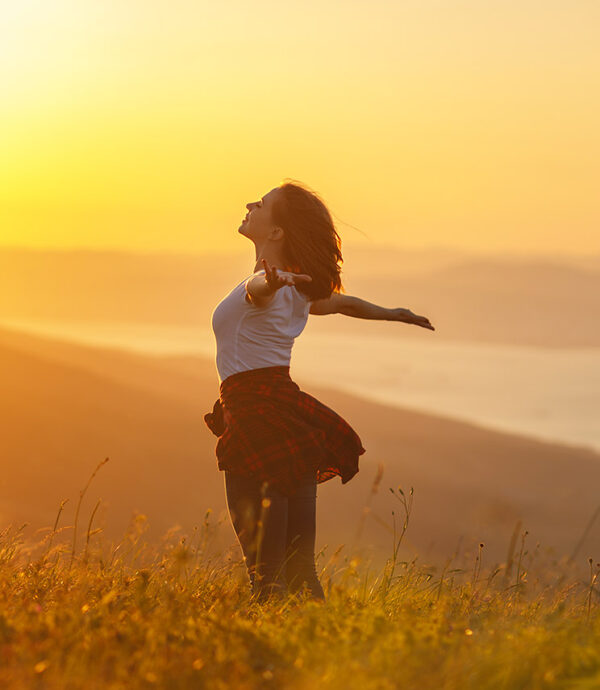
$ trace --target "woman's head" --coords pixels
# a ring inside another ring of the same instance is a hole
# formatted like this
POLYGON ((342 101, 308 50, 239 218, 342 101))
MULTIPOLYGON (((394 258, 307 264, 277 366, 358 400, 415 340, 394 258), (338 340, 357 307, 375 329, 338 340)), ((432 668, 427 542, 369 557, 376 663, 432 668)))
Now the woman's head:
POLYGON ((326 298, 333 292, 343 291, 340 275, 342 259, 341 240, 336 230, 329 211, 317 194, 299 183, 286 182, 272 190, 258 201, 247 204, 248 213, 240 228, 240 232, 259 244, 269 241, 281 242, 281 252, 286 270, 311 275, 312 281, 297 285, 297 289, 305 294, 312 300, 326 298))

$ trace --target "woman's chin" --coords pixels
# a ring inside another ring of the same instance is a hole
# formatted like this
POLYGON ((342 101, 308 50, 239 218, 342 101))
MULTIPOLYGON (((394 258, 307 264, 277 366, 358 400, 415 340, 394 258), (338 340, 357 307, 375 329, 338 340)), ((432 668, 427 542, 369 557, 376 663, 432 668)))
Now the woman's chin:
POLYGON ((252 238, 247 235, 244 228, 240 227, 239 229, 238 227, 238 234, 242 235, 243 236, 252 241, 253 241, 252 238))

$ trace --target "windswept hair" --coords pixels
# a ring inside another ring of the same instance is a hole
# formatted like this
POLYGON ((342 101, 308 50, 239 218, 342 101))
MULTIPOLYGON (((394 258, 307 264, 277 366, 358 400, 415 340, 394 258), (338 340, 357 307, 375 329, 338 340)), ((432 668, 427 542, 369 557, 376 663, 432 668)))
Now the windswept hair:
POLYGON ((312 301, 327 298, 334 292, 344 292, 340 274, 343 260, 341 250, 341 239, 337 232, 329 211, 320 197, 306 186, 296 182, 285 182, 279 186, 280 194, 275 200, 272 207, 273 223, 284 230, 283 254, 291 272, 310 274, 312 281, 299 284, 295 287, 312 301))

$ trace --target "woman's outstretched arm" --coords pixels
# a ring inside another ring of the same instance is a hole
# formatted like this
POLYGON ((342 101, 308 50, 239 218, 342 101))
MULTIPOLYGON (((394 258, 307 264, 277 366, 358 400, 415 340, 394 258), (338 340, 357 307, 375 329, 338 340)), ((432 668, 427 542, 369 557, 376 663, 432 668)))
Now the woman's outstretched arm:
POLYGON ((399 307, 395 308, 388 308, 380 306, 354 296, 337 293, 332 293, 331 297, 311 302, 310 314, 321 315, 338 313, 357 318, 377 320, 399 321, 420 326, 431 330, 435 330, 427 317, 418 315, 408 309, 399 307))

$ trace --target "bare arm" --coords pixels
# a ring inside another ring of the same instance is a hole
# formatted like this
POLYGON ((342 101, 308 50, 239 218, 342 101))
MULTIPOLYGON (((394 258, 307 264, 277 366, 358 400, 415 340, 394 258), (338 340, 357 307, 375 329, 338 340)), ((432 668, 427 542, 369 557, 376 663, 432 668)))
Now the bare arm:
POLYGON ((256 306, 261 307, 266 306, 272 299, 277 290, 268 283, 264 274, 255 274, 249 278, 245 283, 246 295, 246 300, 256 306))
POLYGON ((297 274, 278 270, 275 266, 271 266, 263 259, 262 261, 265 272, 264 274, 255 274, 249 278, 245 283, 246 295, 246 300, 258 307, 265 307, 270 303, 278 289, 286 285, 293 285, 312 280, 311 276, 304 274, 297 274))
POLYGON ((312 301, 310 308, 310 314, 321 315, 338 313, 357 318, 376 320, 401 321, 407 323, 421 326, 431 330, 435 330, 427 318, 413 313, 411 310, 403 308, 388 308, 374 304, 355 296, 333 293, 329 298, 312 301))

